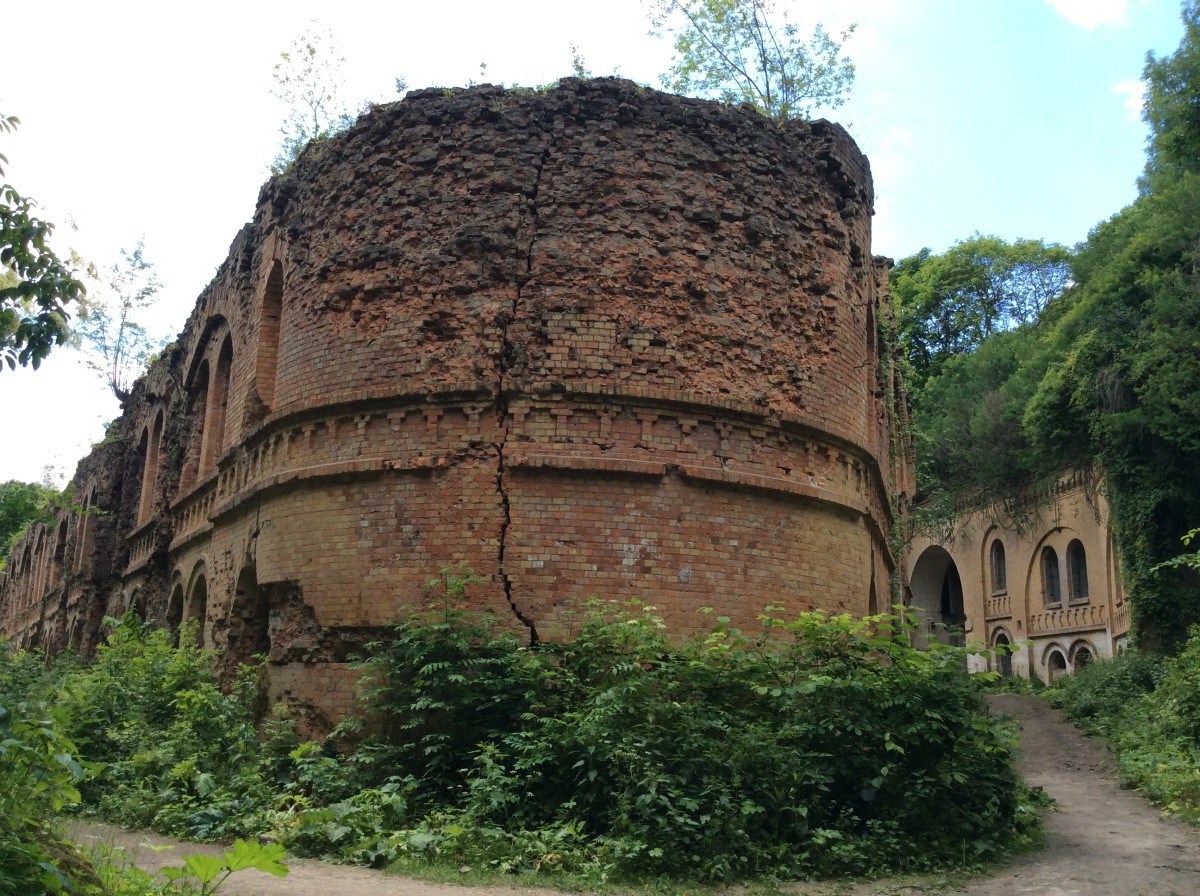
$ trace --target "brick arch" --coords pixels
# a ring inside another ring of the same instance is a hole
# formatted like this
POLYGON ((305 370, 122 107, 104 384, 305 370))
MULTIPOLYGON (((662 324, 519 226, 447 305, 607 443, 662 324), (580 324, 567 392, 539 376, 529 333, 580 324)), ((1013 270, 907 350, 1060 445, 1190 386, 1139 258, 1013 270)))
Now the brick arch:
POLYGON ((912 606, 922 618, 922 629, 928 639, 960 644, 961 636, 956 630, 965 620, 962 585, 957 565, 951 555, 943 548, 937 545, 926 548, 914 564, 908 585, 912 595, 912 606))
POLYGON ((263 288, 258 307, 258 327, 255 366, 255 388, 264 413, 269 412, 274 408, 280 337, 283 316, 284 270, 282 261, 276 257, 272 262, 263 288))
POLYGON ((74 562, 74 568, 76 572, 90 571, 94 547, 96 520, 96 515, 99 511, 97 500, 97 488, 94 483, 83 487, 84 500, 80 507, 80 521, 77 527, 78 534, 74 562))
POLYGON ((138 444, 142 461, 141 480, 137 512, 137 524, 142 525, 152 517, 162 470, 162 457, 161 450, 165 418, 165 411, 161 404, 156 403, 152 408, 149 418, 142 425, 138 444))
POLYGON ((228 434, 226 428, 227 405, 232 368, 232 332, 224 316, 214 315, 207 320, 187 364, 184 385, 187 415, 192 422, 186 440, 185 459, 180 481, 180 494, 185 495, 204 482, 215 472, 216 464, 228 434))

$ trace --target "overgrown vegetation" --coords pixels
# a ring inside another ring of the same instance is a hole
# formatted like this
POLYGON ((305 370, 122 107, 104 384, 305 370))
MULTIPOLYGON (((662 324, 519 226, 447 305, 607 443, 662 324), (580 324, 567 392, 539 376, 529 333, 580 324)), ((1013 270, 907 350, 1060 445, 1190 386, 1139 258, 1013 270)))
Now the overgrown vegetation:
POLYGON ((16 543, 34 523, 49 523, 53 520, 54 510, 65 497, 49 486, 12 480, 0 484, 0 571, 5 567, 16 543))
POLYGON ((1173 55, 1147 61, 1145 118, 1152 130, 1148 158, 1138 201, 1095 228, 1071 258, 1069 281, 1063 281, 1057 248, 1018 278, 1054 287, 1028 309, 1006 333, 988 330, 991 303, 985 264, 965 264, 961 245, 938 257, 923 253, 898 263, 892 279, 915 383, 914 405, 921 493, 930 497, 945 489, 988 497, 1009 494, 1025 483, 1057 477, 1065 468, 1096 465, 1102 471, 1110 494, 1117 539, 1139 639, 1144 648, 1172 652, 1181 647, 1190 625, 1200 623, 1200 574, 1189 568, 1162 565, 1176 552, 1177 538, 1200 522, 1200 355, 1194 349, 1200 338, 1200 144, 1192 100, 1200 91, 1200 2, 1184 4, 1185 39, 1173 55))
POLYGON ((1116 752, 1120 771, 1124 778, 1169 812, 1193 822, 1200 822, 1200 629, 1194 628, 1184 650, 1170 659, 1128 651, 1114 659, 1092 663, 1074 675, 1061 679, 1049 692, 1052 701, 1093 732, 1106 735, 1116 752))
POLYGON ((820 108, 837 108, 843 104, 855 78, 854 64, 842 51, 855 26, 833 36, 818 23, 808 37, 773 0, 657 0, 651 6, 651 19, 656 32, 665 31, 672 34, 675 58, 669 71, 660 78, 664 89, 683 94, 716 98, 725 102, 747 104, 770 117, 781 120, 807 117, 820 108))
MULTIPOLYGON (((255 769, 251 753, 223 766, 204 762, 231 740, 220 735, 219 726, 233 721, 236 733, 257 746, 254 726, 248 723, 241 694, 223 695, 212 686, 208 659, 191 647, 173 648, 165 633, 152 631, 131 617, 116 625, 102 662, 86 671, 68 656, 49 668, 40 655, 13 651, 0 640, 0 896, 64 893, 85 896, 204 896, 215 893, 227 876, 248 867, 284 875, 282 847, 242 843, 219 858, 186 853, 172 875, 174 886, 137 871, 127 860, 107 849, 84 854, 65 838, 58 823, 59 813, 82 806, 104 811, 121 821, 145 815, 146 796, 128 781, 132 767, 152 767, 149 757, 171 750, 190 755, 181 765, 210 766, 215 776, 238 778, 230 770, 255 769), (205 693, 212 716, 202 719, 199 703, 188 696, 205 693), (132 799, 131 805, 116 808, 106 788, 132 799), (166 725, 166 738, 150 726, 155 715, 166 725), (171 709, 173 703, 186 707, 181 713, 171 709)), ((148 771, 157 789, 152 799, 161 810, 180 797, 168 785, 182 771, 179 766, 166 770, 148 771)), ((202 816, 205 807, 191 806, 195 816, 202 816)), ((163 815, 161 827, 170 827, 170 816, 163 815)))
POLYGON ((748 636, 718 619, 708 637, 673 643, 650 606, 596 607, 581 616, 573 638, 531 649, 494 618, 459 609, 467 574, 450 571, 437 609, 399 624, 364 663, 364 713, 325 744, 301 743, 285 715, 274 714, 256 728, 257 676, 248 668, 228 695, 216 688, 209 654, 129 617, 117 623, 89 669, 69 663, 13 679, 16 690, 52 686, 59 692, 57 733, 77 742, 91 774, 77 784, 83 810, 120 823, 195 838, 263 835, 299 852, 366 864, 566 875, 589 881, 660 876, 708 880, 876 873, 977 865, 1029 840, 1037 818, 1011 766, 1011 732, 983 711, 979 682, 965 675, 962 651, 937 645, 928 652, 908 648, 906 623, 890 615, 858 620, 812 612, 791 620, 764 614, 762 631, 748 636))

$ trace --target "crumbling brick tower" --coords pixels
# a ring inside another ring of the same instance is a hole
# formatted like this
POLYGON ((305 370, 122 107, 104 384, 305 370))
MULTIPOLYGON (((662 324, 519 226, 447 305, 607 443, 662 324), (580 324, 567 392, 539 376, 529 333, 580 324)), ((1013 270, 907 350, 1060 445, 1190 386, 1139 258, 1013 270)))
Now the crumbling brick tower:
POLYGON ((906 451, 893 451, 893 379, 878 325, 884 268, 870 253, 871 182, 867 163, 842 128, 825 122, 773 123, 754 112, 670 96, 620 80, 566 81, 545 94, 497 89, 425 90, 366 115, 346 133, 308 151, 291 171, 264 186, 255 216, 202 296, 174 350, 139 383, 118 425, 124 439, 81 463, 75 488, 105 514, 65 518, 23 543, 3 585, 3 625, 27 643, 91 645, 100 616, 133 605, 166 625, 199 618, 206 641, 236 659, 267 653, 274 696, 303 699, 336 716, 349 707, 346 655, 379 627, 422 602, 422 586, 443 567, 466 561, 484 581, 469 596, 539 639, 562 636, 577 605, 591 596, 651 601, 679 634, 703 627, 706 606, 748 625, 767 602, 865 613, 888 600, 890 501, 910 477, 906 451), (36 583, 21 570, 44 569, 36 583))

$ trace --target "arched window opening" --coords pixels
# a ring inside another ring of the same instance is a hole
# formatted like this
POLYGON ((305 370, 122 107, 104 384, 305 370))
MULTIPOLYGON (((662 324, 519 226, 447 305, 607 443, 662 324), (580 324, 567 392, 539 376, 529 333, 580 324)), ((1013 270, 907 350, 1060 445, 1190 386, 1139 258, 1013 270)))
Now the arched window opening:
POLYGON ((83 635, 83 628, 80 624, 78 619, 73 619, 70 625, 67 638, 67 649, 73 653, 77 653, 81 650, 83 635))
POLYGON ((184 621, 195 624, 196 646, 205 647, 205 637, 207 602, 207 585, 205 576, 201 573, 195 580, 192 586, 192 592, 187 601, 184 621))
POLYGON ((89 569, 94 545, 95 522, 97 513, 95 490, 94 488, 88 492, 83 505, 82 516, 78 529, 79 535, 76 547, 75 571, 84 571, 85 563, 89 569))
POLYGON ((1006 569, 1005 552, 1003 543, 997 539, 992 542, 990 554, 991 577, 993 594, 1007 591, 1006 578, 1006 569))
POLYGON ((868 615, 877 615, 879 611, 878 604, 878 599, 875 579, 873 574, 869 585, 868 601, 868 615))
POLYGON ((1069 545, 1067 551, 1068 578, 1069 598, 1072 602, 1086 602, 1089 596, 1086 557, 1084 548, 1080 540, 1073 540, 1069 545))
POLYGON ((188 413, 191 423, 191 433, 187 446, 180 482, 181 493, 186 494, 198 484, 201 474, 201 463, 206 432, 205 422, 207 413, 209 382, 209 368, 207 360, 201 362, 191 389, 188 402, 188 413))
POLYGON ((143 458, 142 482, 138 510, 138 525, 142 525, 152 517, 160 463, 160 450, 163 426, 163 414, 159 411, 150 427, 143 432, 143 442, 139 449, 143 458))
POLYGON ((232 343, 227 335, 221 347, 210 386, 205 415, 201 452, 200 477, 203 479, 215 471, 217 462, 224 448, 227 406, 232 362, 232 343))
POLYGON ((62 583, 66 571, 65 566, 66 561, 65 554, 69 528, 67 518, 63 518, 59 523, 56 535, 53 559, 53 585, 56 586, 62 583))
POLYGON ((18 568, 18 573, 21 578, 21 605, 26 608, 32 604, 34 588, 32 566, 32 545, 27 542, 22 553, 22 558, 18 568))
POLYGON ((43 598, 46 588, 45 582, 47 577, 50 555, 47 549, 47 536, 45 528, 39 524, 35 550, 35 569, 33 575, 33 596, 36 601, 40 602, 43 598))
POLYGON ((1058 557, 1053 548, 1047 547, 1042 550, 1042 564, 1044 604, 1048 606, 1060 604, 1062 599, 1060 575, 1058 557))
POLYGON ((283 287, 283 270, 281 262, 277 260, 273 264, 265 288, 260 310, 257 356, 256 361, 256 383, 258 395, 267 412, 274 408, 277 371, 279 337, 282 317, 283 287))

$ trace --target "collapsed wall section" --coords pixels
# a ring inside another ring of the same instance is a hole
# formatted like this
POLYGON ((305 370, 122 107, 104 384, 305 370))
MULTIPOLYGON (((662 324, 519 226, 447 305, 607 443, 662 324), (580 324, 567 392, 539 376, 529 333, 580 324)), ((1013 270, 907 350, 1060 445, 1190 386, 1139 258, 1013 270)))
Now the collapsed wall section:
MULTIPOLYGON (((350 708, 345 659, 390 620, 424 604, 422 585, 444 567, 466 562, 484 580, 467 593, 472 604, 498 613, 531 640, 564 635, 587 597, 640 598, 655 604, 681 634, 704 624, 696 609, 709 605, 747 625, 767 602, 869 613, 889 592, 891 499, 908 488, 904 463, 895 463, 892 394, 898 388, 880 334, 880 292, 887 273, 870 254, 871 181, 866 162, 840 127, 823 122, 778 124, 747 110, 669 96, 622 80, 566 81, 544 94, 501 90, 422 91, 364 116, 349 132, 308 151, 290 173, 265 185, 254 221, 242 231, 174 348, 133 391, 111 458, 87 461, 126 484, 105 491, 114 573, 102 579, 75 568, 72 588, 96 589, 110 614, 131 605, 169 625, 195 618, 207 643, 235 658, 266 649, 277 696, 314 702, 332 717, 350 708)), ((1 583, 7 631, 27 637, 42 588, 16 572, 1 583), (9 611, 17 588, 29 598, 21 616, 9 611)))

